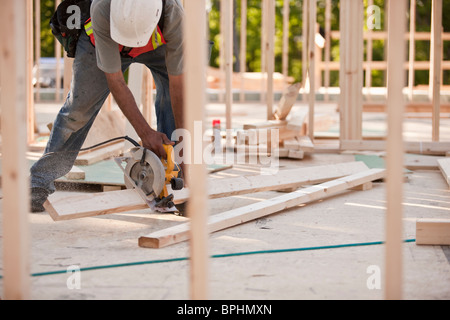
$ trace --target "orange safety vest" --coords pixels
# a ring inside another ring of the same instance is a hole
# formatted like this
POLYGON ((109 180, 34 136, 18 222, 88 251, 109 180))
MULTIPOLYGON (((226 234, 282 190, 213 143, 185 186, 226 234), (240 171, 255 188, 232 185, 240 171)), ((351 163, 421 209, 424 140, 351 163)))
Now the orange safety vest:
MULTIPOLYGON (((156 49, 162 45, 166 44, 166 42, 161 31, 158 25, 157 28, 151 37, 147 45, 143 47, 135 48, 127 48, 131 51, 125 52, 124 47, 125 46, 119 45, 119 49, 121 53, 126 54, 131 57, 134 58, 142 54, 152 51, 156 49)), ((92 22, 90 17, 85 23, 84 27, 86 32, 90 39, 92 44, 95 46, 95 40, 94 36, 92 22)))

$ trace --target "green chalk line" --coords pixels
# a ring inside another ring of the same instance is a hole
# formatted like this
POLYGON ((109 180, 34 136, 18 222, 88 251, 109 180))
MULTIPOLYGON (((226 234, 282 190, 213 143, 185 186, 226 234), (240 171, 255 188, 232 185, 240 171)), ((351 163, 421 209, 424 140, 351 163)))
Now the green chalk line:
MULTIPOLYGON (((239 252, 233 253, 212 255, 211 258, 215 259, 218 258, 223 258, 241 256, 261 254, 267 254, 280 253, 304 251, 331 249, 354 247, 364 246, 381 245, 386 242, 381 241, 376 242, 356 243, 349 244, 333 245, 310 247, 306 247, 282 249, 266 250, 257 251, 239 252)), ((143 261, 126 263, 97 266, 82 268, 78 271, 88 271, 124 267, 135 266, 151 264, 166 263, 184 261, 188 261, 190 257, 180 257, 178 258, 164 259, 143 261)), ((31 274, 32 277, 36 277, 60 274, 64 274, 68 272, 67 270, 58 270, 54 271, 35 273, 31 274)), ((415 239, 408 239, 403 242, 408 243, 415 242, 415 239)), ((0 275, 0 279, 2 279, 3 275, 0 275)))

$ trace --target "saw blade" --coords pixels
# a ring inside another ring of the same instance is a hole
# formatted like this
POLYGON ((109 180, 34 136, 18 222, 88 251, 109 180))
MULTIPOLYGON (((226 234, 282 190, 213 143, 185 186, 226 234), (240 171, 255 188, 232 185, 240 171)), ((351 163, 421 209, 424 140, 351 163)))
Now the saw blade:
MULTIPOLYGON (((147 198, 147 200, 157 197, 163 190, 165 183, 165 172, 161 160, 151 151, 141 148, 136 148, 131 150, 131 157, 127 160, 127 164, 124 171, 126 176, 127 174, 136 186, 147 198)), ((133 183, 125 179, 127 188, 134 188, 133 183)))

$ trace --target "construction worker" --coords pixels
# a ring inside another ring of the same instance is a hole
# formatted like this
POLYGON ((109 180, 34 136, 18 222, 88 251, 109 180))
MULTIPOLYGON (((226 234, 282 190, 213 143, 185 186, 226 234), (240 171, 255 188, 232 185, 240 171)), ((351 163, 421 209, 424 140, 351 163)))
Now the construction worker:
POLYGON ((110 92, 120 108, 137 133, 143 146, 152 151, 159 157, 166 157, 163 144, 174 144, 170 139, 174 129, 182 127, 183 115, 183 8, 179 0, 93 0, 90 6, 90 15, 78 39, 73 66, 73 78, 69 94, 54 123, 48 144, 43 156, 31 167, 31 212, 41 212, 45 210, 43 204, 49 195, 55 191, 54 181, 70 171, 83 144, 90 128, 110 92), (158 127, 156 132, 149 126, 140 111, 131 92, 124 79, 123 72, 133 63, 142 63, 151 70, 156 86, 155 108, 158 127))

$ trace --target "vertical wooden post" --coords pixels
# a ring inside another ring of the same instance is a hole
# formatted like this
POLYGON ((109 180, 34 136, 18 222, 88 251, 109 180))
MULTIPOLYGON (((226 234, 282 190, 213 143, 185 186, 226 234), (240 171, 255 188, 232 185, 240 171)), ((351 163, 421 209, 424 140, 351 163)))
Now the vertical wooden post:
MULTIPOLYGON (((205 23, 206 19, 205 0, 191 0, 185 2, 185 11, 186 17, 185 28, 185 111, 188 132, 195 133, 195 122, 200 123, 204 120, 204 110, 206 103, 205 89, 206 85, 206 28, 205 23)), ((188 166, 188 181, 190 189, 190 199, 188 203, 188 214, 190 218, 190 248, 191 298, 195 300, 208 299, 208 242, 207 226, 208 212, 206 170, 204 163, 195 163, 188 166)), ((195 140, 201 142, 201 138, 195 140)))
POLYGON ((363 0, 342 0, 340 4, 340 29, 341 33, 340 50, 341 54, 340 61, 340 72, 339 76, 340 88, 340 139, 358 140, 362 139, 362 110, 363 96, 362 92, 363 84, 363 24, 364 20, 363 9, 363 0))
POLYGON ((331 40, 331 19, 332 5, 331 0, 326 0, 325 15, 325 55, 324 59, 325 61, 324 82, 324 86, 326 90, 325 93, 325 101, 329 101, 330 74, 330 68, 329 64, 330 62, 331 40))
POLYGON ((245 102, 245 82, 244 75, 246 71, 247 49, 247 0, 241 0, 241 21, 240 44, 240 63, 241 83, 240 98, 240 102, 245 102))
POLYGON ((283 85, 283 89, 284 91, 287 87, 287 82, 289 66, 289 27, 290 5, 290 1, 288 0, 283 0, 283 38, 282 61, 282 73, 284 78, 283 85))
MULTIPOLYGON (((308 75, 308 24, 309 17, 308 12, 309 4, 309 0, 303 0, 302 17, 302 77, 303 87, 306 88, 307 81, 308 75)), ((305 103, 307 99, 306 90, 304 90, 302 99, 305 103)))
POLYGON ((30 143, 34 142, 35 136, 35 120, 34 99, 33 76, 33 37, 33 0, 27 0, 26 5, 26 35, 27 45, 26 49, 27 59, 27 79, 26 83, 27 87, 27 142, 30 143))
POLYGON ((267 25, 266 23, 267 28, 266 35, 267 33, 266 41, 267 39, 266 48, 266 53, 267 79, 267 94, 266 98, 267 108, 267 119, 271 121, 274 117, 273 113, 274 97, 274 85, 273 81, 274 69, 274 48, 275 26, 275 0, 267 0, 267 25))
POLYGON ((442 0, 432 0, 432 35, 430 48, 431 50, 430 58, 431 56, 430 75, 430 84, 432 95, 432 103, 433 107, 432 114, 432 141, 440 141, 440 97, 441 75, 442 44, 442 0))
MULTIPOLYGON (((373 52, 372 29, 369 28, 367 31, 366 56, 367 65, 365 77, 365 85, 367 92, 367 96, 370 101, 371 97, 372 75, 372 68, 373 52)), ((369 0, 368 5, 371 6, 373 5, 373 0, 369 0)))
MULTIPOLYGON (((62 99, 60 99, 61 89, 61 61, 62 53, 61 55, 62 47, 60 43, 60 42, 55 40, 55 49, 56 69, 56 76, 55 97, 55 101, 58 102, 62 99)), ((61 2, 61 0, 56 0, 55 3, 55 11, 57 7, 61 2)))
POLYGON ((219 59, 220 63, 219 67, 220 71, 219 98, 218 96, 219 102, 225 102, 225 96, 226 94, 222 91, 225 91, 226 83, 225 85, 226 79, 225 81, 226 76, 225 75, 226 71, 225 62, 225 34, 226 30, 225 15, 227 0, 220 0, 220 46, 219 59))
POLYGON ((389 12, 388 53, 387 60, 388 58, 387 76, 388 80, 387 97, 388 126, 387 147, 387 181, 386 192, 387 200, 386 223, 386 285, 385 294, 387 299, 393 299, 397 300, 402 298, 402 229, 402 216, 403 210, 402 206, 403 190, 403 158, 404 154, 403 137, 403 117, 405 105, 403 91, 405 80, 404 64, 405 62, 405 45, 406 18, 405 14, 407 9, 406 0, 390 0, 388 8, 389 12))
POLYGON ((0 27, 10 32, 3 32, 0 42, 0 86, 2 91, 0 96, 2 131, 2 155, 3 213, 3 252, 4 298, 10 300, 29 299, 30 286, 29 281, 29 227, 28 223, 29 205, 28 164, 26 157, 27 142, 26 123, 27 99, 26 89, 27 76, 26 37, 19 36, 26 33, 27 18, 27 0, 3 0, 0 12, 0 27))
POLYGON ((268 7, 268 0, 261 0, 261 30, 264 32, 261 32, 261 90, 260 99, 262 104, 266 104, 267 92, 267 46, 267 23, 268 15, 267 17, 268 7))
POLYGON ((232 115, 233 93, 233 85, 232 87, 233 79, 233 0, 221 0, 223 11, 222 11, 224 22, 224 30, 222 33, 224 38, 224 42, 225 76, 225 93, 226 115, 226 129, 232 129, 232 115))
MULTIPOLYGON (((35 56, 36 72, 35 76, 39 81, 40 75, 40 69, 41 47, 41 19, 40 0, 35 0, 35 56)), ((40 101, 40 83, 41 82, 37 81, 36 86, 36 92, 35 101, 40 101)))
POLYGON ((413 94, 415 78, 414 61, 415 63, 415 32, 416 26, 415 22, 416 16, 416 0, 410 0, 410 17, 409 50, 409 60, 408 81, 408 85, 409 91, 408 89, 409 100, 412 101, 413 99, 413 94))
POLYGON ((309 29, 308 50, 308 56, 309 66, 308 70, 309 76, 309 84, 310 88, 309 95, 309 110, 308 133, 309 137, 313 142, 314 138, 314 110, 316 89, 315 80, 315 65, 316 43, 315 39, 316 33, 316 26, 317 4, 317 0, 309 0, 309 18, 308 20, 309 24, 308 31, 309 29))

